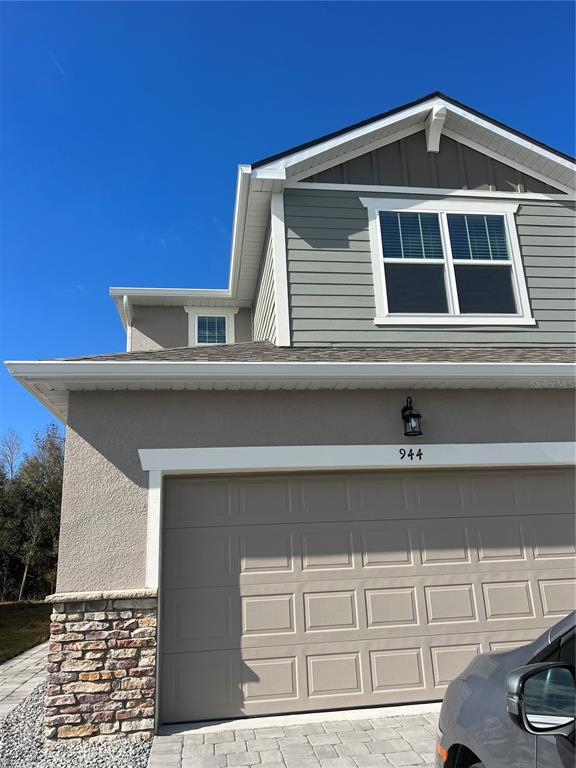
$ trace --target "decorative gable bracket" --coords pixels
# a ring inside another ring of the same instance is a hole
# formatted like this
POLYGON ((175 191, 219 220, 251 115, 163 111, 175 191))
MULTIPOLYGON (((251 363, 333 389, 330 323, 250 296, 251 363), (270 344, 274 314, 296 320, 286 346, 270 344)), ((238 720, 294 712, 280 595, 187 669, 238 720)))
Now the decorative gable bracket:
POLYGON ((440 140, 447 114, 447 110, 445 106, 441 106, 435 105, 431 110, 429 115, 425 123, 426 143, 428 152, 438 153, 440 148, 440 140))

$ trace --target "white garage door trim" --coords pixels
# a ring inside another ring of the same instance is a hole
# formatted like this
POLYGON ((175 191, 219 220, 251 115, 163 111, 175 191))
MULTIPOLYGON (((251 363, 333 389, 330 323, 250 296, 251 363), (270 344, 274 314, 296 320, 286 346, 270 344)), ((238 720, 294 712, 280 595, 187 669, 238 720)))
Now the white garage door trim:
POLYGON ((162 489, 162 476, 170 474, 185 473, 190 474, 319 471, 409 469, 430 469, 468 467, 535 467, 571 465, 576 464, 576 442, 524 442, 520 443, 447 444, 345 445, 301 446, 257 446, 214 448, 164 449, 142 449, 138 451, 143 470, 149 471, 146 559, 146 587, 157 589, 159 585, 162 489))

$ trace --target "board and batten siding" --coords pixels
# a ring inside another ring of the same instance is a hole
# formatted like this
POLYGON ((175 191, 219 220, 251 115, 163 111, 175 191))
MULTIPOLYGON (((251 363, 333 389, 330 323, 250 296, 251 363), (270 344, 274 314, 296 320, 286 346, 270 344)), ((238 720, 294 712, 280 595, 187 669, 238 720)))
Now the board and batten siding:
POLYGON ((442 135, 439 153, 427 152, 424 130, 308 177, 306 181, 314 183, 334 183, 454 189, 472 189, 511 192, 553 193, 560 191, 551 186, 448 137, 442 135))
POLYGON ((253 337, 254 341, 269 341, 276 344, 277 336, 276 311, 272 238, 269 230, 265 243, 261 272, 259 278, 254 306, 253 337))
POLYGON ((572 345, 575 340, 576 283, 575 256, 575 203, 567 201, 528 201, 520 205, 516 219, 531 308, 538 325, 526 327, 466 327, 374 326, 375 305, 367 210, 361 203, 357 192, 302 189, 290 189, 285 191, 285 207, 290 313, 293 346, 338 346, 443 346, 483 344, 498 346, 541 345, 572 345))

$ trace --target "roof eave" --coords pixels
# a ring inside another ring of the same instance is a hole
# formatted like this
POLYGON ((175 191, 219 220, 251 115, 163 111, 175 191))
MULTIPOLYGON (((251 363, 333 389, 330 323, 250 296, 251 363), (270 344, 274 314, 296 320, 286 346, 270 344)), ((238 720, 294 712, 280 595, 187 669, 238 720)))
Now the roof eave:
POLYGON ((180 362, 116 361, 7 361, 6 366, 12 376, 63 421, 67 420, 67 408, 59 404, 63 392, 86 389, 129 389, 135 385, 140 389, 209 389, 213 387, 250 390, 265 384, 270 389, 375 389, 392 389, 404 387, 433 388, 521 388, 572 387, 576 371, 576 365, 571 363, 531 363, 375 362, 356 363, 310 362, 217 362, 184 361, 180 362))

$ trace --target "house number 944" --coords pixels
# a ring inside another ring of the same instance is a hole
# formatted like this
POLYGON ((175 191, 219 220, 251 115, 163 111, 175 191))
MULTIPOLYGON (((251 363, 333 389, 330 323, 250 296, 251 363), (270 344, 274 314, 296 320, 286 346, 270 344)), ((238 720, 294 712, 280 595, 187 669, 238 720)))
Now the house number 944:
POLYGON ((413 449, 407 450, 403 449, 399 449, 399 453, 401 461, 412 461, 416 460, 421 461, 423 457, 423 453, 421 449, 414 451, 413 449))

